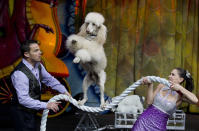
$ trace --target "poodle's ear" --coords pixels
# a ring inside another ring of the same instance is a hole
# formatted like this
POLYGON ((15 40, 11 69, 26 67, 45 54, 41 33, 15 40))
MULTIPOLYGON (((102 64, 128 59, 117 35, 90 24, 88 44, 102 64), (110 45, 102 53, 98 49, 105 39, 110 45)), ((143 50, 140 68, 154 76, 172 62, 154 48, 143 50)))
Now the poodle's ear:
POLYGON ((67 40, 66 38, 65 44, 65 48, 68 49, 69 49, 70 45, 70 40, 69 39, 70 35, 67 40))
POLYGON ((100 28, 97 35, 96 41, 101 44, 103 45, 106 41, 107 33, 107 29, 105 25, 104 27, 103 23, 100 27, 100 28))
POLYGON ((86 23, 84 23, 80 28, 80 32, 76 35, 82 36, 84 36, 82 37, 86 36, 86 23))

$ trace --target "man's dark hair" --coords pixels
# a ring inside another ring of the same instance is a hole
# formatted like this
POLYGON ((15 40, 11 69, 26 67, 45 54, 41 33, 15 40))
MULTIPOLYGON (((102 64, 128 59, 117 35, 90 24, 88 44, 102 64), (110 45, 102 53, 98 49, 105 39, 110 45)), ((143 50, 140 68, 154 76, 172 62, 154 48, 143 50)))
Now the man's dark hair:
POLYGON ((21 51, 22 57, 24 57, 24 53, 27 52, 31 51, 30 50, 30 45, 33 44, 39 44, 39 42, 35 40, 27 40, 23 42, 21 46, 21 51))

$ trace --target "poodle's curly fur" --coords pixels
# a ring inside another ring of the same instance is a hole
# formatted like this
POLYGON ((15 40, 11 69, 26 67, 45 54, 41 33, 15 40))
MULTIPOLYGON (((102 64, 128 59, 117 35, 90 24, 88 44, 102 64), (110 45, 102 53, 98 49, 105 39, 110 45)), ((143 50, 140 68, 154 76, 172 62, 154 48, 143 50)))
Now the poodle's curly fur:
POLYGON ((95 12, 92 12, 88 13, 85 19, 85 21, 83 25, 81 26, 80 31, 77 35, 81 36, 87 39, 95 41, 100 44, 103 45, 106 41, 107 33, 107 29, 105 25, 103 24, 105 20, 103 16, 100 14, 95 12))
POLYGON ((106 26, 103 25, 104 21, 104 17, 100 14, 95 12, 92 12, 87 15, 85 19, 85 23, 81 26, 80 31, 77 35, 72 35, 68 37, 66 44, 66 46, 69 50, 69 51, 75 55, 75 57, 73 60, 74 63, 80 63, 82 66, 87 72, 86 76, 84 77, 83 84, 82 86, 84 95, 83 100, 79 101, 79 104, 82 105, 86 102, 88 98, 87 95, 87 90, 89 86, 93 84, 97 84, 100 88, 100 94, 101 92, 100 99, 101 105, 99 106, 103 107, 105 106, 104 97, 104 86, 106 79, 106 74, 104 70, 105 70, 107 63, 107 59, 104 50, 103 46, 106 40, 107 31, 106 26))

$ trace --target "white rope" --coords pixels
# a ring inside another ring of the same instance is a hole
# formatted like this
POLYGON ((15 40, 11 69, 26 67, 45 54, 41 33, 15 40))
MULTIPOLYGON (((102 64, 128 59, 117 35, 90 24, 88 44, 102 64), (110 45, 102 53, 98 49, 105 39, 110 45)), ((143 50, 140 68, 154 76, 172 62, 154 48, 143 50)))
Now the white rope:
MULTIPOLYGON (((82 105, 83 106, 78 105, 78 102, 74 99, 72 97, 68 97, 68 96, 63 94, 57 95, 52 98, 47 102, 54 102, 60 100, 64 100, 68 101, 78 108, 84 111, 89 112, 100 112, 105 110, 109 110, 113 108, 117 105, 119 104, 119 102, 123 100, 128 94, 134 90, 139 86, 142 84, 142 79, 140 79, 123 91, 119 96, 115 97, 113 101, 109 104, 105 106, 105 109, 103 109, 99 107, 90 107, 82 105)), ((47 118, 49 110, 47 109, 43 111, 41 122, 40 131, 46 131, 46 126, 47 118)), ((147 78, 153 82, 158 82, 163 84, 167 86, 170 86, 170 84, 166 79, 154 76, 147 76, 147 78)))

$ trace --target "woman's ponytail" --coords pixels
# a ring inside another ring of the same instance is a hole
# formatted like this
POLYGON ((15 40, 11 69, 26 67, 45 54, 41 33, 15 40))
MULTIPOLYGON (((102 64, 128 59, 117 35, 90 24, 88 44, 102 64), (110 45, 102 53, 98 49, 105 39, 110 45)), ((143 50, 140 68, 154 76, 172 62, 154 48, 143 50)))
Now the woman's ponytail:
POLYGON ((184 81, 182 83, 185 81, 186 81, 185 86, 185 87, 188 91, 192 92, 192 91, 194 88, 194 83, 193 79, 191 75, 188 71, 178 67, 179 68, 174 68, 178 70, 179 74, 180 77, 184 78, 184 81))

